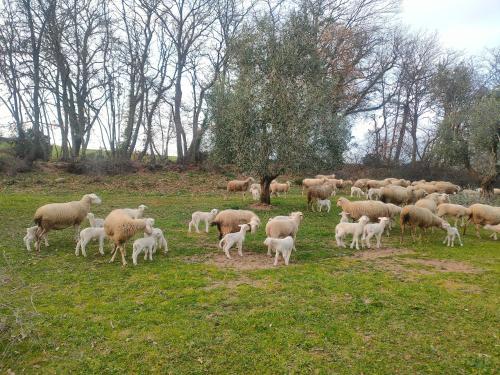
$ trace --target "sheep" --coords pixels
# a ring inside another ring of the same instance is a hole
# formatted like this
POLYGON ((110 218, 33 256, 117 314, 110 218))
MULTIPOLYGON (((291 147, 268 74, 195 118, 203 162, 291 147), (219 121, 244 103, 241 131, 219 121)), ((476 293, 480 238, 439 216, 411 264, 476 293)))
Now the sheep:
POLYGON ((192 219, 189 223, 188 227, 188 231, 191 232, 192 230, 193 225, 197 233, 200 233, 199 228, 199 224, 202 220, 205 224, 205 232, 208 233, 209 231, 209 225, 214 219, 218 213, 220 211, 217 209, 213 209, 209 212, 205 212, 199 211, 192 213, 192 219))
POLYGON ((415 206, 428 209, 430 211, 434 214, 435 214, 437 210, 437 206, 436 202, 432 199, 425 198, 418 200, 415 204, 415 206))
POLYGON ((321 177, 323 178, 309 178, 303 179, 302 184, 302 195, 304 195, 304 191, 307 189, 311 188, 313 186, 321 185, 328 179, 325 177, 321 177))
POLYGON ((303 219, 303 213, 299 211, 295 212, 292 212, 287 216, 280 215, 272 217, 268 219, 268 222, 274 220, 295 220, 296 217, 299 217, 301 222, 303 219))
POLYGON ((255 183, 250 185, 249 191, 252 195, 252 199, 255 201, 258 200, 261 194, 261 188, 260 184, 255 183))
POLYGON ((368 192, 367 196, 369 200, 375 200, 380 199, 381 189, 379 188, 370 188, 368 191, 368 192))
POLYGON ((464 226, 464 220, 469 217, 470 211, 468 208, 461 205, 448 203, 442 203, 438 205, 436 214, 441 218, 445 216, 449 217, 453 217, 455 220, 454 226, 456 227, 459 219, 461 219, 461 225, 464 226))
POLYGON ((429 194, 423 189, 417 188, 414 186, 409 186, 408 185, 407 190, 411 191, 413 196, 412 199, 410 199, 408 203, 414 203, 420 199, 426 198, 425 197, 429 194))
POLYGON ((308 189, 307 197, 307 201, 308 209, 314 211, 313 203, 320 199, 324 200, 330 197, 334 194, 334 188, 330 185, 324 184, 326 185, 316 186, 312 186, 312 187, 308 189))
POLYGON ((264 243, 269 248, 275 251, 275 255, 274 266, 277 266, 278 264, 279 255, 281 254, 284 260, 286 265, 288 266, 291 253, 294 247, 294 240, 290 235, 282 239, 267 237, 264 243))
POLYGON ((126 208, 122 209, 124 213, 126 213, 130 218, 134 219, 138 219, 142 218, 144 214, 144 210, 148 208, 146 205, 140 204, 137 209, 126 208))
MULTIPOLYGON (((35 242, 36 238, 36 232, 38 228, 37 226, 34 226, 26 228, 26 232, 27 232, 23 239, 23 240, 28 251, 32 251, 30 246, 31 242, 35 242)), ((45 246, 47 247, 49 246, 48 239, 46 233, 43 237, 43 238, 45 242, 45 246)))
POLYGON ((228 209, 219 212, 214 219, 211 224, 217 226, 219 233, 219 239, 221 239, 225 234, 239 231, 240 229, 239 224, 249 224, 251 228, 251 233, 254 234, 259 226, 261 222, 259 218, 256 214, 251 211, 247 210, 240 210, 228 209))
POLYGON ((480 238, 479 227, 486 224, 495 225, 500 224, 500 207, 494 207, 489 205, 481 204, 474 204, 469 207, 470 212, 468 220, 464 228, 463 234, 465 235, 467 223, 471 222, 476 225, 476 234, 478 238, 480 238))
POLYGON ((346 247, 344 241, 344 237, 348 234, 352 234, 353 238, 350 246, 351 250, 355 245, 357 250, 359 250, 359 238, 362 234, 365 226, 370 220, 368 217, 363 215, 358 221, 357 223, 340 223, 336 225, 335 230, 335 236, 338 247, 346 247))
POLYGON ((240 229, 238 232, 226 234, 220 241, 218 245, 219 248, 223 249, 227 258, 230 259, 231 257, 228 251, 236 244, 238 248, 238 255, 243 256, 242 250, 242 246, 245 239, 245 235, 248 230, 250 230, 250 225, 246 224, 239 224, 240 229))
POLYGON ((366 183, 366 185, 367 189, 374 188, 381 188, 385 186, 389 185, 389 183, 388 181, 372 180, 368 180, 366 183))
POLYGON ((361 189, 366 188, 366 185, 369 180, 370 179, 363 178, 355 181, 353 185, 355 187, 357 187, 361 189))
POLYGON ((285 193, 285 196, 287 196, 287 194, 290 188, 291 184, 290 180, 285 183, 279 183, 277 182, 270 184, 271 194, 275 194, 273 195, 278 196, 278 193, 285 193))
POLYGON ((96 239, 99 241, 99 253, 104 256, 104 248, 103 250, 104 243, 104 239, 106 234, 104 228, 98 227, 91 227, 83 229, 80 233, 80 236, 75 249, 75 255, 78 256, 81 248, 82 255, 86 258, 86 246, 91 240, 96 239))
POLYGON ((424 198, 428 199, 432 199, 438 205, 444 203, 448 203, 450 202, 449 197, 449 195, 445 193, 431 193, 424 198))
POLYGON ((494 225, 487 224, 482 227, 486 230, 494 231, 493 232, 490 236, 490 238, 494 238, 494 240, 497 240, 497 233, 500 233, 500 224, 494 225))
POLYGON ((316 179, 320 179, 324 178, 329 179, 335 179, 336 175, 335 174, 325 175, 319 174, 315 176, 316 179))
POLYGON ((323 199, 318 199, 317 201, 318 211, 321 212, 323 207, 325 207, 326 208, 328 213, 330 212, 331 206, 331 201, 328 199, 321 200, 323 199))
POLYGON ((350 201, 346 198, 342 197, 337 200, 337 206, 341 207, 343 211, 349 213, 352 219, 355 220, 359 219, 362 216, 367 216, 373 221, 377 221, 379 217, 389 217, 389 210, 385 204, 381 202, 375 201, 350 201))
POLYGON ((100 228, 102 228, 104 225, 104 219, 100 218, 96 218, 94 214, 92 213, 88 213, 87 216, 88 219, 91 227, 100 228))
POLYGON ((342 211, 342 212, 338 214, 341 216, 340 223, 346 223, 350 222, 349 219, 350 214, 346 212, 342 211))
POLYGON ((40 253, 40 247, 41 239, 51 230, 61 230, 73 226, 75 230, 75 241, 79 241, 79 233, 80 225, 90 211, 91 204, 100 204, 101 200, 96 194, 92 193, 93 194, 85 194, 79 201, 75 201, 63 203, 55 203, 47 204, 37 209, 34 216, 34 222, 37 224, 38 228, 36 232, 36 251, 40 253))
POLYGON ((363 246, 363 239, 367 247, 371 249, 370 239, 374 236, 376 236, 377 242, 376 248, 380 248, 381 244, 381 237, 386 227, 390 222, 390 217, 380 217, 378 223, 370 224, 366 224, 363 230, 363 233, 361 241, 363 246))
POLYGON ((445 230, 445 227, 448 223, 442 219, 432 213, 432 212, 425 208, 418 207, 414 205, 408 205, 403 207, 400 216, 401 234, 400 241, 402 244, 405 229, 406 225, 410 225, 412 228, 412 237, 415 241, 416 228, 418 227, 422 228, 437 227, 445 230))
MULTIPOLYGON (((278 216, 273 218, 269 220, 266 226, 265 230, 267 237, 278 238, 283 238, 291 235, 294 240, 294 250, 296 250, 295 245, 296 237, 300 224, 303 220, 303 216, 302 212, 298 211, 299 212, 292 212, 288 217, 278 216)), ((272 249, 268 248, 268 255, 271 255, 271 250, 272 249)))
POLYGON ((149 261, 152 261, 152 256, 153 252, 156 252, 156 248, 157 240, 156 236, 152 232, 151 234, 139 239, 135 240, 133 244, 133 249, 132 258, 134 266, 137 265, 137 257, 143 250, 145 255, 143 260, 147 260, 149 256, 149 261))
POLYGON ((361 197, 365 195, 365 194, 360 188, 356 186, 352 186, 350 192, 350 196, 353 197, 353 196, 357 197, 361 197))
POLYGON ((434 182, 434 184, 437 188, 437 192, 449 194, 454 194, 458 193, 461 189, 461 187, 452 183, 444 181, 438 181, 434 182))
POLYGON ((250 177, 249 177, 244 180, 232 180, 227 183, 227 192, 237 192, 241 191, 242 193, 243 199, 245 198, 245 194, 249 189, 250 185, 255 182, 254 178, 250 177))
POLYGON ((462 246, 463 246, 458 229, 454 226, 449 225, 449 224, 444 227, 447 232, 447 234, 443 241, 444 245, 447 241, 447 246, 450 247, 454 247, 454 243, 455 239, 457 237, 461 247, 462 246))
POLYGON ((386 235, 389 236, 389 232, 392 228, 393 226, 393 222, 395 222, 395 217, 401 213, 402 207, 396 205, 391 203, 386 203, 386 206, 389 212, 389 216, 390 220, 388 226, 387 225, 386 235))
POLYGON ((116 255, 119 249, 122 257, 122 264, 124 267, 127 263, 125 259, 125 244, 127 240, 134 236, 136 232, 143 231, 148 234, 152 234, 152 228, 153 224, 151 219, 132 219, 124 209, 115 209, 105 218, 104 227, 106 234, 113 242, 114 247, 110 263, 114 261, 116 255))
POLYGON ((380 189, 380 201, 387 203, 392 203, 398 205, 407 204, 413 201, 414 197, 413 193, 413 189, 409 188, 405 188, 400 186, 394 185, 386 186, 380 189))
POLYGON ((413 185, 415 189, 421 189, 425 191, 429 194, 431 193, 438 192, 439 189, 434 184, 427 182, 423 183, 421 183, 413 185))
MULTIPOLYGON (((152 228, 152 232, 151 235, 155 237, 156 241, 156 244, 154 250, 155 253, 157 248, 162 248, 164 249, 164 253, 165 255, 168 251, 168 243, 164 235, 162 230, 159 228, 152 228)), ((146 233, 145 232, 144 237, 146 237, 151 236, 146 233)))

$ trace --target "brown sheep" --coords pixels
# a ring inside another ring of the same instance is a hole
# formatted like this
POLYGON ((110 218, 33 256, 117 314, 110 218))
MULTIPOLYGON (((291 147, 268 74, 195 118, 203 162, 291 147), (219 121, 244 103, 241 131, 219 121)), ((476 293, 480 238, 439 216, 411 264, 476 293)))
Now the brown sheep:
POLYGON ((319 199, 323 200, 328 198, 331 197, 335 190, 332 185, 328 184, 324 184, 324 185, 310 187, 307 194, 307 201, 308 209, 314 211, 314 209, 313 204, 319 199))
POLYGON ((251 177, 246 178, 248 179, 242 180, 233 180, 228 182, 227 185, 227 192, 237 192, 241 191, 242 193, 243 198, 245 198, 245 194, 249 189, 250 185, 256 181, 251 177))

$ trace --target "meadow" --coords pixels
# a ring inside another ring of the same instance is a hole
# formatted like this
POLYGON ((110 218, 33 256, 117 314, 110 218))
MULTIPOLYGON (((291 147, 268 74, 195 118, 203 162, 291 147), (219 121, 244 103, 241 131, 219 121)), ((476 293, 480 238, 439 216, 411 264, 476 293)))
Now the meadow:
POLYGON ((267 258, 263 225, 255 235, 247 235, 241 259, 233 249, 233 260, 227 261, 217 246, 217 231, 213 226, 208 234, 187 233, 187 227, 192 211, 231 208, 249 208, 253 202, 236 194, 224 199, 222 189, 227 177, 200 172, 105 177, 93 177, 32 173, 3 179, 0 206, 0 373, 84 373, 93 374, 154 373, 195 374, 200 373, 243 374, 247 373, 388 374, 493 374, 499 371, 500 242, 489 239, 485 231, 478 240, 471 228, 463 239, 464 246, 451 248, 442 244, 445 233, 438 230, 423 235, 421 241, 413 242, 408 233, 403 243, 399 243, 399 225, 393 229, 390 237, 383 237, 383 249, 360 250, 340 249, 335 245, 334 229, 340 218, 333 199, 331 213, 307 212, 305 199, 296 185, 289 197, 272 198, 273 210, 255 210, 264 224, 272 216, 302 210, 305 216, 289 266, 272 267, 274 258, 267 258), (26 251, 22 239, 37 207, 47 203, 79 199, 83 193, 96 192, 104 202, 91 210, 101 218, 114 208, 148 205, 147 215, 156 219, 156 226, 164 230, 169 243, 168 255, 157 251, 151 263, 140 258, 137 267, 130 264, 131 242, 127 245, 128 267, 122 267, 118 259, 110 265, 110 244, 106 244, 106 256, 99 256, 95 242, 87 247, 87 258, 75 257, 72 229, 49 233, 50 248, 42 247, 41 254, 26 251))

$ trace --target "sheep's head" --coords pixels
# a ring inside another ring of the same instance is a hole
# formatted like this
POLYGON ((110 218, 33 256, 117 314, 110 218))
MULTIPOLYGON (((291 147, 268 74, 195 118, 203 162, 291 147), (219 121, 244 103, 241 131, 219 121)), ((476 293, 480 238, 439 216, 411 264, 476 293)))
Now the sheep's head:
POLYGON ((256 218, 252 218, 249 223, 251 229, 251 233, 254 234, 260 225, 260 219, 256 218))
POLYGON ((101 200, 96 194, 92 193, 93 194, 87 194, 83 196, 82 200, 85 200, 92 204, 101 204, 102 201, 101 200))
POLYGON ((344 205, 348 202, 349 202, 346 198, 342 197, 338 199, 336 205, 339 207, 343 207, 343 205, 344 205))
POLYGON ((94 214, 92 213, 88 213, 86 217, 89 219, 93 219, 94 218, 94 214))
POLYGON ((264 245, 269 246, 271 245, 272 239, 271 237, 267 237, 264 241, 264 243, 263 241, 264 245))
POLYGON ((371 220, 365 215, 363 215, 358 221, 358 223, 365 224, 366 224, 371 220))
POLYGON ((147 235, 151 235, 153 231, 153 227, 152 226, 148 220, 149 219, 145 219, 144 221, 145 223, 144 233, 149 234, 147 235))
POLYGON ((288 186, 289 188, 291 186, 291 182, 290 181, 286 181, 286 183, 288 186))
POLYGON ((147 206, 142 204, 138 206, 138 209, 143 211, 149 207, 147 206))
POLYGON ((251 226, 248 224, 240 224, 239 226, 241 231, 246 232, 251 229, 251 226))
POLYGON ((378 220, 379 218, 379 223, 381 223, 382 225, 382 223, 386 224, 389 223, 390 219, 391 218, 385 217, 379 217, 378 220))
POLYGON ((303 221, 304 217, 303 213, 299 211, 295 212, 291 212, 289 216, 293 218, 294 218, 298 217, 300 222, 303 221))
POLYGON ((216 216, 218 214, 219 210, 217 209, 212 209, 210 212, 211 215, 216 216))

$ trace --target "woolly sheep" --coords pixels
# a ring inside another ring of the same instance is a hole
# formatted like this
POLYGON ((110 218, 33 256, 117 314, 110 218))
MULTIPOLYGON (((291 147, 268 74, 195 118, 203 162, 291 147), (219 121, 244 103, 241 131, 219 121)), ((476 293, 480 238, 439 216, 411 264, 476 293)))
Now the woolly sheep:
POLYGON ((414 197, 413 193, 413 189, 405 188, 400 186, 394 185, 390 185, 381 188, 380 193, 380 201, 386 203, 390 203, 398 205, 407 204, 413 201, 414 197))
POLYGON ((225 253, 226 257, 230 259, 231 257, 229 251, 236 243, 238 250, 238 255, 243 256, 242 250, 242 246, 245 239, 245 235, 248 230, 250 230, 250 225, 246 224, 239 225, 240 229, 238 232, 226 234, 220 241, 218 245, 225 253))
POLYGON ((104 248, 103 250, 104 243, 104 239, 106 235, 104 229, 99 227, 90 227, 83 229, 80 233, 79 240, 77 243, 75 250, 75 255, 78 256, 81 248, 82 255, 86 258, 86 247, 89 242, 94 239, 97 239, 99 243, 99 253, 104 256, 104 248))
POLYGON ((239 224, 249 224, 251 228, 251 233, 254 234, 259 226, 261 222, 259 218, 256 214, 251 211, 247 210, 240 210, 228 209, 219 212, 214 219, 211 224, 217 226, 219 233, 219 239, 221 239, 225 234, 239 231, 240 229, 239 224))
POLYGON ((205 212, 199 211, 192 213, 192 219, 189 223, 188 230, 190 233, 192 230, 193 225, 197 233, 200 233, 199 228, 199 223, 203 221, 205 224, 205 230, 207 234, 209 231, 209 225, 214 219, 218 213, 220 211, 217 209, 213 209, 209 212, 205 212))
POLYGON ((321 212, 324 206, 329 214, 331 207, 331 201, 328 199, 323 199, 325 200, 318 199, 317 201, 318 211, 321 212))
POLYGON ((134 241, 133 246, 132 258, 134 266, 137 265, 137 258, 140 253, 144 251, 144 260, 148 260, 148 256, 150 261, 152 261, 152 255, 156 250, 157 239, 152 233, 149 235, 147 235, 134 241))
POLYGON ((152 228, 152 231, 150 235, 146 233, 145 232, 144 237, 153 236, 156 240, 156 244, 154 250, 155 253, 157 248, 163 248, 165 255, 168 251, 168 243, 164 235, 162 230, 159 228, 152 228))
MULTIPOLYGON (((290 213, 289 217, 275 217, 268 221, 265 230, 267 237, 276 238, 283 238, 288 236, 292 236, 295 244, 297 234, 300 224, 303 219, 303 215, 301 211, 290 213)), ((268 255, 271 255, 269 247, 268 249, 268 255)))
POLYGON ((389 216, 389 211, 387 207, 384 203, 376 201, 350 201, 346 198, 342 197, 337 200, 337 206, 342 208, 342 210, 350 214, 351 218, 355 220, 359 219, 361 216, 365 215, 369 217, 373 221, 377 221, 379 217, 385 217, 389 216))
MULTIPOLYGON (((485 224, 495 225, 500 224, 500 207, 494 207, 489 205, 481 204, 474 204, 469 207, 470 212, 468 222, 471 222, 476 225, 476 234, 479 239, 480 237, 479 229, 481 225, 487 225, 485 224)), ((464 227, 464 235, 465 235, 467 224, 464 227)))
POLYGON ((252 195, 252 199, 256 201, 257 200, 258 200, 261 194, 261 188, 260 184, 255 183, 250 185, 249 191, 252 195))
POLYGON ((124 213, 126 213, 130 218, 134 219, 138 219, 142 218, 144 214, 144 210, 148 208, 146 205, 140 204, 137 209, 126 208, 122 209, 124 213))
POLYGON ((448 203, 443 203, 438 205, 436 215, 442 218, 446 216, 446 217, 455 219, 454 226, 456 227, 459 219, 461 219, 461 225, 463 226, 465 223, 464 219, 468 219, 470 214, 470 210, 468 208, 461 205, 448 203))
POLYGON ((497 240, 497 233, 500 233, 500 224, 494 225, 487 224, 482 227, 486 230, 494 231, 493 232, 490 236, 490 238, 494 238, 494 240, 497 240))
POLYGON ((306 178, 302 180, 302 195, 304 195, 304 191, 307 189, 311 188, 313 186, 321 185, 328 179, 325 177, 321 177, 323 178, 306 178))
POLYGON ((298 217, 300 217, 300 221, 304 220, 303 219, 303 213, 299 211, 295 211, 297 212, 292 212, 287 216, 280 215, 269 218, 268 221, 275 220, 281 220, 285 219, 292 220, 296 220, 293 218, 298 217))
POLYGON ((318 199, 322 199, 323 200, 328 198, 334 195, 334 190, 333 186, 324 184, 326 185, 317 186, 313 186, 308 189, 307 197, 307 201, 308 209, 314 211, 314 209, 313 205, 318 199))
POLYGON ((461 245, 459 246, 463 246, 458 229, 454 226, 449 225, 449 224, 444 227, 447 232, 447 234, 443 241, 444 245, 447 241, 447 246, 450 247, 454 247, 454 243, 456 237, 461 245))
POLYGON ((390 217, 380 217, 378 223, 366 224, 363 230, 362 243, 363 245, 363 240, 368 248, 371 248, 370 239, 374 236, 376 236, 377 242, 376 248, 380 248, 381 244, 381 237, 386 227, 390 222, 390 217))
POLYGON ((359 179, 354 182, 353 186, 362 189, 366 188, 367 185, 366 185, 369 180, 370 179, 363 178, 361 179, 359 179))
POLYGON ((288 266, 291 253, 294 247, 294 240, 290 235, 282 239, 267 237, 264 243, 268 248, 275 251, 275 255, 274 266, 277 266, 278 264, 279 255, 281 254, 283 258, 286 266, 287 264, 288 266))
POLYGON ((87 216, 88 219, 91 227, 100 228, 102 228, 104 225, 104 219, 100 218, 96 218, 94 214, 92 213, 88 213, 87 216))
POLYGON ((34 216, 34 222, 37 224, 38 228, 36 232, 36 249, 39 253, 41 239, 51 230, 61 230, 73 226, 75 230, 75 240, 78 241, 80 225, 85 219, 90 210, 91 204, 100 204, 101 200, 97 195, 92 193, 93 194, 85 194, 79 201, 75 201, 63 203, 55 203, 47 204, 37 209, 34 216))
POLYGON ((429 199, 425 198, 417 201, 415 204, 416 207, 425 208, 432 212, 432 213, 436 213, 437 209, 437 205, 435 201, 433 199, 429 199))
POLYGON ((363 216, 355 223, 340 223, 336 225, 335 230, 335 236, 338 247, 346 247, 344 242, 344 238, 347 234, 351 234, 353 238, 350 246, 351 250, 355 245, 359 251, 359 238, 362 234, 365 226, 370 220, 367 216, 363 216))
POLYGON ((386 230, 387 237, 389 234, 389 230, 392 229, 393 225, 396 216, 400 215, 402 208, 402 207, 396 205, 391 203, 386 203, 386 206, 388 210, 390 219, 389 224, 387 227, 387 232, 386 230))
MULTIPOLYGON (((31 250, 30 244, 36 240, 36 232, 38 228, 37 226, 34 226, 26 228, 26 232, 27 232, 23 239, 23 240, 28 251, 32 251, 31 250)), ((45 234, 43 238, 45 242, 45 246, 47 247, 49 246, 48 239, 47 235, 45 234)))
POLYGON ((227 183, 227 192, 237 192, 241 191, 244 199, 247 191, 249 190, 250 184, 254 183, 256 181, 251 177, 249 177, 244 180, 232 180, 227 183))
POLYGON ((122 257, 122 264, 124 267, 127 263, 125 259, 125 243, 138 232, 142 231, 148 234, 152 233, 152 225, 150 219, 132 219, 124 209, 115 209, 105 218, 104 227, 107 236, 110 238, 113 243, 114 247, 110 262, 113 262, 119 249, 122 257))
POLYGON ((401 233, 400 242, 402 242, 405 228, 408 224, 412 229, 412 237, 415 241, 416 228, 418 227, 422 228, 437 227, 443 229, 445 229, 447 222, 432 213, 432 212, 425 208, 418 207, 414 205, 408 205, 403 207, 400 216, 401 233))
POLYGON ((380 199, 381 189, 379 188, 370 188, 368 191, 368 192, 367 196, 369 200, 375 200, 380 199))
POLYGON ((354 186, 352 186, 350 192, 350 196, 353 197, 360 197, 365 195, 365 194, 361 189, 361 188, 354 186))
POLYGON ((278 197, 278 193, 284 193, 286 197, 291 185, 291 184, 290 180, 285 183, 279 183, 277 182, 270 184, 271 194, 273 194, 278 197))
POLYGON ((451 183, 446 181, 437 181, 433 184, 437 187, 437 192, 449 194, 454 194, 458 193, 461 190, 460 186, 451 183))
POLYGON ((367 189, 374 188, 381 188, 388 185, 390 183, 386 181, 374 180, 368 180, 366 183, 366 185, 367 189))

